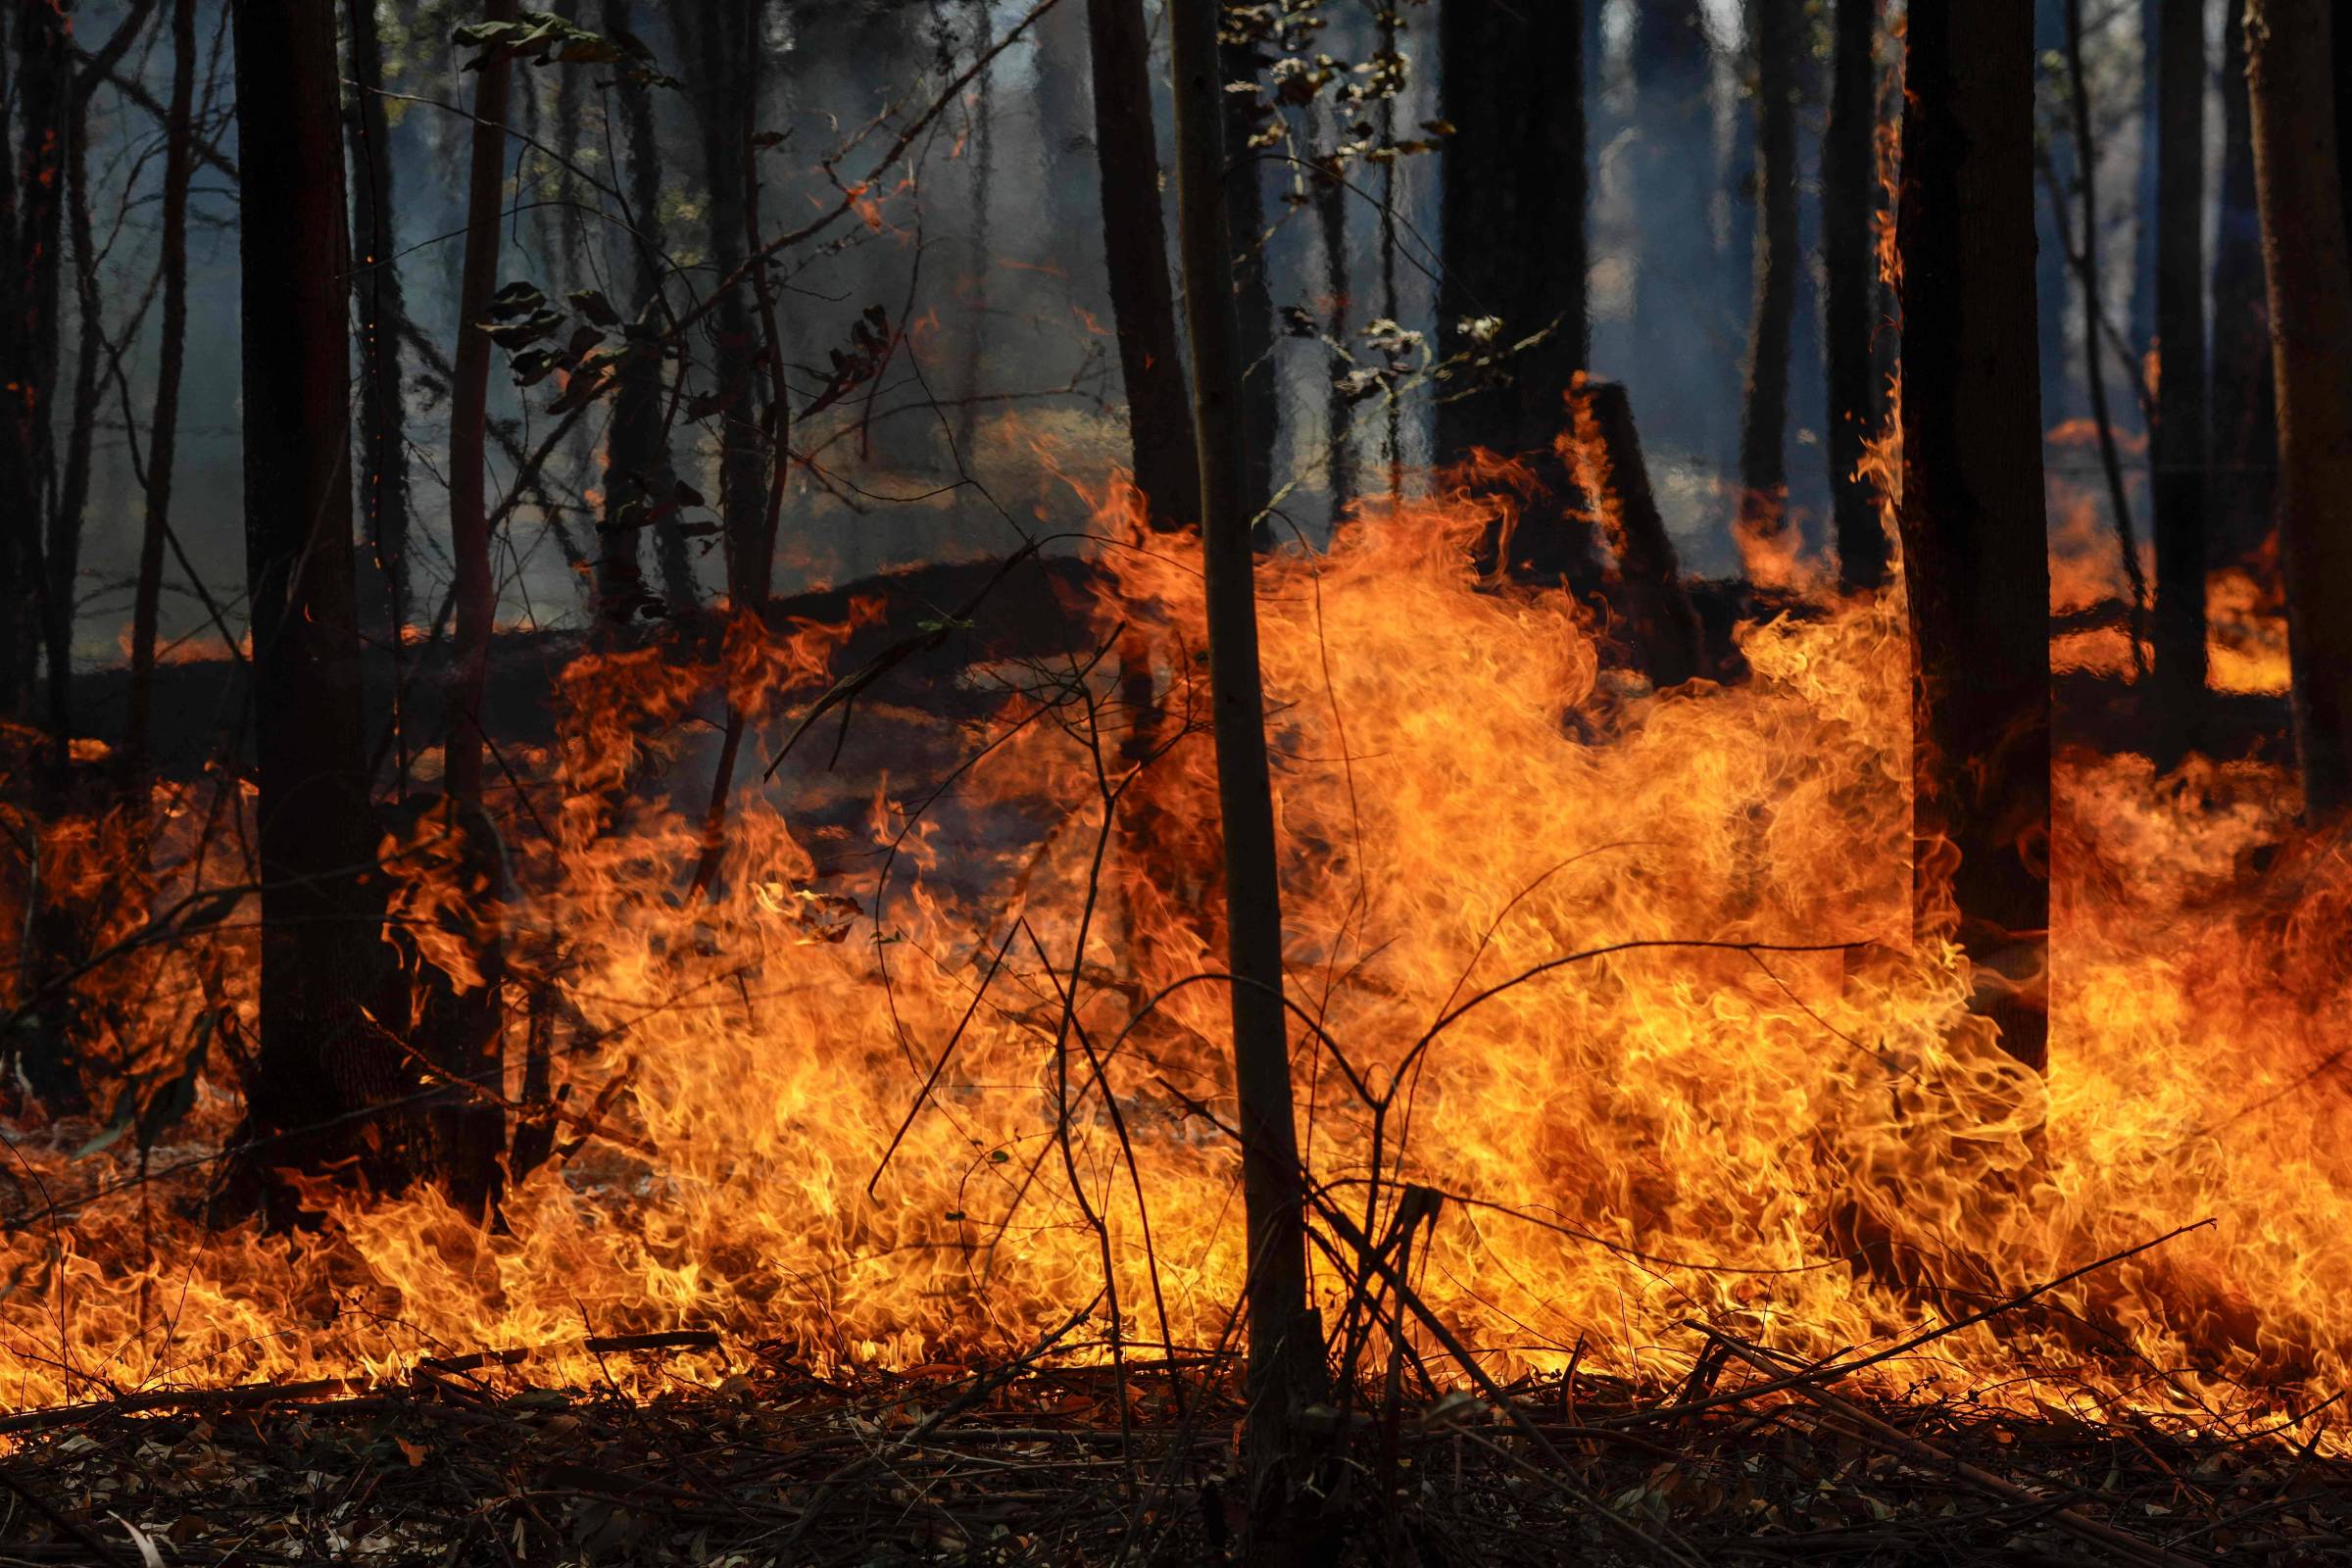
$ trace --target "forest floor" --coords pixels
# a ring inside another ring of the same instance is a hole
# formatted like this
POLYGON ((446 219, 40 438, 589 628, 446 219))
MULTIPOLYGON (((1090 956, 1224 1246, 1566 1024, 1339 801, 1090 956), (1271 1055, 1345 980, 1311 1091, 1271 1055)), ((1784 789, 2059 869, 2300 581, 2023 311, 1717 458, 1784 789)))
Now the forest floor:
MULTIPOLYGON (((1230 1560, 1246 1504, 1238 1470, 1239 1406, 1205 1362, 1187 1367, 1179 1389, 1160 1367, 946 1366, 820 1380, 774 1349, 720 1385, 638 1400, 599 1390, 495 1390, 465 1363, 352 1395, 315 1386, 136 1398, 0 1420, 15 1448, 0 1467, 0 1562, 35 1564, 1204 1564, 1230 1560)), ((1308 1413, 1347 1445, 1326 1456, 1314 1507, 1299 1512, 1311 1562, 1415 1565, 1793 1561, 1844 1564, 2352 1562, 2352 1463, 2321 1455, 2312 1416, 2225 1434, 2149 1417, 2091 1422, 2054 1409, 2023 1416, 1975 1399, 1878 1401, 1834 1387, 1836 1367, 1784 1367, 1727 1339, 1688 1384, 1648 1396, 1604 1380, 1552 1378, 1508 1389, 1511 1411, 1465 1395, 1308 1413)), ((688 1336, 654 1336, 611 1350, 632 1364, 688 1336)))

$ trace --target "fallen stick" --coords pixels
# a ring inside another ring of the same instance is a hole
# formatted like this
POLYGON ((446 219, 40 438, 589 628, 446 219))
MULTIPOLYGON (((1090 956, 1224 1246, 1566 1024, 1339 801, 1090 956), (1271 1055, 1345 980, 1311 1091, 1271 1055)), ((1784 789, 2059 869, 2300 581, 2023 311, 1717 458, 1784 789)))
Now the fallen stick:
MULTIPOLYGON (((1797 1381, 1788 1389, 1851 1425, 1857 1434, 1919 1463, 1935 1466, 2004 1501, 2045 1509, 2050 1523, 2068 1534, 2158 1568, 2200 1568, 2199 1559, 2187 1557, 2064 1506, 2053 1506, 2050 1498, 1960 1459, 1928 1443, 1904 1433, 1810 1381, 1797 1381)), ((1763 1354, 1745 1343, 1703 1324, 1686 1324, 1767 1377, 1778 1379, 1781 1371, 1763 1354)))

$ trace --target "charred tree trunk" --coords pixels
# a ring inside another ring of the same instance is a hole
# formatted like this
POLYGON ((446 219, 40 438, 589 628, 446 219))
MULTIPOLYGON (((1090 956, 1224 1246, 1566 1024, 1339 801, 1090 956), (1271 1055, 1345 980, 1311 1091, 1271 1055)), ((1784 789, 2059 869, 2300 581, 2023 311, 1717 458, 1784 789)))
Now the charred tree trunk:
POLYGON ((1878 201, 1875 154, 1877 77, 1874 55, 1880 0, 1837 0, 1831 113, 1824 140, 1822 212, 1826 305, 1825 334, 1829 403, 1827 445, 1840 580, 1848 590, 1874 590, 1885 581, 1889 551, 1874 488, 1860 473, 1865 445, 1882 416, 1872 341, 1879 326, 1872 217, 1878 201))
POLYGON ((2242 561, 2262 548, 2273 528, 2278 458, 2268 319, 2246 79, 2243 0, 2230 0, 2224 17, 2224 152, 2212 280, 2211 469, 2211 561, 2242 561))
POLYGON ((135 781, 144 770, 165 545, 175 461, 178 403, 184 363, 187 317, 186 215, 193 162, 190 120, 196 60, 194 0, 173 0, 172 31, 173 78, 166 128, 167 142, 162 202, 162 336, 148 456, 145 512, 135 588, 124 761, 127 775, 135 781))
MULTIPOLYGON (((391 1185, 405 1176, 405 1139, 371 1134, 369 1111, 415 1084, 391 1042, 367 1017, 383 973, 376 930, 382 912, 366 880, 375 842, 367 794, 355 610, 350 454, 348 264, 334 11, 303 0, 240 0, 233 12, 243 206, 240 234, 246 531, 260 792, 257 808, 261 892, 260 1040, 248 1095, 249 1177, 287 1167, 318 1169, 340 1156, 357 1156, 365 1175, 391 1185)), ((269 1218, 281 1225, 295 1218, 293 1195, 267 1184, 269 1218)))
POLYGON ((2310 816, 2330 817, 2352 804, 2352 534, 2339 510, 2352 491, 2352 251, 2348 251, 2329 61, 2337 19, 2326 0, 2245 0, 2247 77, 2268 293, 2279 453, 2279 533, 2287 593, 2297 746, 2310 816))
MULTIPOLYGON (((717 0, 701 0, 699 6, 678 12, 680 23, 691 23, 698 63, 694 100, 699 116, 710 199, 708 232, 712 268, 720 277, 732 275, 746 257, 747 212, 757 107, 759 57, 756 24, 748 25, 740 7, 717 0)), ((761 462, 760 400, 752 374, 759 331, 744 288, 723 292, 712 309, 712 366, 719 397, 720 502, 730 605, 736 611, 760 611, 770 590, 774 538, 766 524, 761 462)))
MULTIPOLYGON (((674 520, 648 521, 655 510, 671 499, 661 356, 640 347, 619 368, 608 439, 604 520, 600 531, 606 546, 600 564, 600 602, 613 626, 625 626, 643 613, 676 615, 692 612, 697 598, 683 536, 674 520), (663 592, 658 600, 647 591, 640 564, 641 535, 652 532, 663 592)), ((628 226, 618 231, 613 250, 614 273, 632 278, 631 317, 642 328, 652 328, 661 317, 662 262, 665 241, 660 214, 661 169, 650 83, 627 79, 614 83, 629 164, 628 226)), ((609 37, 627 33, 631 24, 629 0, 605 0, 601 24, 609 37)))
POLYGON ((1757 217, 1753 262, 1754 297, 1749 334, 1740 449, 1741 486, 1739 524, 1744 538, 1777 539, 1787 526, 1788 484, 1785 453, 1790 342, 1799 269, 1795 169, 1795 105, 1802 18, 1799 0, 1749 0, 1747 12, 1757 66, 1756 110, 1757 217))
POLYGON ((2207 444, 2203 225, 2204 107, 2206 73, 2202 3, 2169 0, 2162 8, 2160 36, 2156 313, 2158 378, 2152 445, 2154 535, 2157 574, 2153 635, 2153 666, 2159 710, 2159 764, 2171 764, 2194 743, 2206 686, 2207 444))
POLYGON ((1590 530, 1554 444, 1567 423, 1566 396, 1588 354, 1581 0, 1541 6, 1449 5, 1440 11, 1443 116, 1455 129, 1446 140, 1441 234, 1446 266, 1440 311, 1442 351, 1473 357, 1472 387, 1451 389, 1437 410, 1440 460, 1457 460, 1477 448, 1532 464, 1538 486, 1512 527, 1497 532, 1483 566, 1531 580, 1569 583, 1581 593, 1597 586, 1590 530))
POLYGON ((44 624, 49 622, 41 526, 52 471, 50 409, 58 363, 61 231, 71 90, 71 20, 60 0, 24 0, 14 9, 16 80, 1 83, 0 106, 14 99, 18 136, 12 166, 0 183, 0 241, 6 248, 0 284, 0 364, 7 367, 5 429, 0 431, 0 713, 29 714, 44 624))
POLYGON ((1599 506, 1615 539, 1624 601, 1620 610, 1637 634, 1644 669, 1658 688, 1678 684, 1698 674, 1705 655, 1701 626, 1686 586, 1680 580, 1678 555, 1656 506, 1627 388, 1615 382, 1586 382, 1577 398, 1578 443, 1592 472, 1580 475, 1581 488, 1599 506))
POLYGON ((1304 1203, 1289 1070, 1276 837, 1270 790, 1245 482, 1244 449, 1271 438, 1243 418, 1242 385, 1246 363, 1232 281, 1233 246, 1218 183, 1227 170, 1217 0, 1174 0, 1171 11, 1181 253, 1192 361, 1202 520, 1210 686, 1228 916, 1228 951, 1248 1243, 1249 1423, 1244 1436, 1254 1482, 1250 1513, 1253 1551, 1267 1561, 1289 1521, 1298 1453, 1297 1410, 1323 1393, 1322 1344, 1306 1296, 1304 1203))
POLYGON ((1146 500, 1152 526, 1165 530, 1197 526, 1200 518, 1200 473, 1171 286, 1152 122, 1148 32, 1141 0, 1088 0, 1087 12, 1094 90, 1101 208, 1115 333, 1126 393, 1135 481, 1146 500))
MULTIPOLYGON (((496 601, 486 492, 488 386, 494 345, 485 328, 497 276, 513 65, 495 46, 478 69, 473 107, 466 225, 451 402, 450 485, 455 618, 445 738, 445 802, 437 808, 457 864, 466 869, 467 914, 489 917, 503 899, 504 889, 480 871, 496 834, 482 806, 488 741, 482 717, 496 601)), ((460 1209, 481 1217, 494 1199, 504 1139, 500 1050, 502 955, 487 919, 476 919, 462 934, 483 978, 477 985, 420 972, 417 1000, 412 1004, 412 1040, 444 1080, 434 1088, 433 1131, 439 1171, 460 1209)), ((515 0, 489 0, 485 21, 508 21, 515 15, 515 0)))
POLYGON ((1903 271, 1903 486, 1900 517, 1917 660, 1915 903, 1922 934, 1955 934, 1979 970, 1981 993, 2012 1055, 2038 1067, 2046 1054, 2046 1004, 2041 999, 2048 908, 2050 718, 2045 525, 2038 387, 2030 349, 2035 338, 2032 6, 2029 0, 1913 0, 1910 11, 1898 232, 1903 271))
POLYGON ((406 315, 396 254, 394 171, 388 119, 381 95, 383 53, 373 0, 357 0, 349 7, 351 66, 355 82, 348 117, 349 155, 356 184, 352 201, 357 313, 362 360, 359 422, 361 466, 359 490, 363 532, 371 568, 359 576, 362 638, 390 650, 397 691, 405 689, 405 652, 400 631, 411 615, 412 589, 408 541, 410 513, 400 325, 406 315))
MULTIPOLYGON (((478 803, 482 795, 485 741, 481 715, 496 601, 485 493, 488 383, 494 345, 485 328, 497 271, 512 66, 502 50, 492 47, 476 73, 465 245, 451 404, 450 471, 451 548, 455 566, 453 655, 447 706, 445 789, 455 799, 478 803)), ((515 14, 514 0, 489 0, 485 21, 510 22, 515 14)))

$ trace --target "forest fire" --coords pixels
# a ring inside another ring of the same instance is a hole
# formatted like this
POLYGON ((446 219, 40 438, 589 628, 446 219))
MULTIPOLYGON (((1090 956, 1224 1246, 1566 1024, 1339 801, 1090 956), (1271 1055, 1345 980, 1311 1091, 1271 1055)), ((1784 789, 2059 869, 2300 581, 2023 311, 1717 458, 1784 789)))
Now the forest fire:
MULTIPOLYGON (((2213 1224, 2049 1293, 2044 1317, 1955 1332, 1887 1370, 2026 1401, 2123 1400, 2234 1416, 2254 1387, 2328 1386, 2346 1374, 2339 1111, 2324 1082, 2343 1009, 2333 956, 2347 892, 2338 856, 2295 835, 2292 779, 2266 764, 2215 766, 2158 787, 2143 759, 2069 755, 2059 775, 2048 1078, 2020 1069, 1969 1013, 1966 960, 1908 939, 1907 647, 1898 598, 1829 600, 1742 630, 1745 681, 1655 692, 1603 665, 1591 621, 1565 593, 1483 585, 1467 564, 1487 514, 1459 499, 1370 509, 1326 555, 1270 557, 1261 600, 1300 1034, 1294 1074, 1315 1191, 1379 1230, 1415 1186, 1448 1199, 1419 1254, 1419 1290, 1468 1339, 1512 1364, 1679 1378, 1700 1347, 1677 1326, 1695 1317, 1809 1356, 1897 1340, 2209 1217, 2213 1224)), ((567 1020, 555 1160, 509 1193, 501 1234, 482 1235, 429 1190, 372 1202, 321 1192, 329 1230, 302 1241, 208 1228, 186 1195, 108 1199, 132 1157, 20 1144, 9 1277, 10 1401, 23 1406, 141 1388, 395 1374, 417 1359, 487 1348, 545 1348, 532 1378, 593 1376, 586 1338, 687 1328, 795 1342, 813 1362, 910 1364, 1019 1341, 1111 1290, 1098 1348, 1207 1346, 1230 1334, 1243 1274, 1219 1024, 1199 900, 1214 869, 1206 745, 1181 739, 1128 782, 1140 713, 1105 652, 1123 624, 1149 632, 1165 714, 1186 712, 1200 631, 1196 552, 1147 534, 1092 555, 1107 585, 1075 620, 1068 656, 1010 672, 995 710, 934 737, 957 783, 879 777, 855 848, 810 836, 825 771, 789 772, 741 812, 715 898, 682 905, 676 879, 701 831, 688 800, 631 788, 673 762, 706 674, 644 655, 581 658, 566 674, 563 739, 519 800, 555 836, 516 832, 512 942, 567 1020)), ((143 1086, 229 1055, 249 1001, 247 921, 201 904, 209 930, 122 965, 95 999, 143 1086)), ((729 652, 736 703, 786 713, 822 693, 846 626, 812 626, 729 652)), ((170 794, 154 907, 172 909, 238 872, 199 847, 219 815, 170 794)), ((102 826, 51 828, 51 863, 103 876, 102 826)), ((215 1071, 192 1126, 222 1138, 232 1116, 215 1071)), ((884 697, 851 728, 938 728, 884 697)), ((195 1155, 185 1131, 139 1158, 166 1170, 195 1155)), ((429 929, 430 859, 400 914, 429 929)), ((467 984, 465 948, 417 946, 467 984)), ((1337 1324, 1346 1290, 1322 1269, 1318 1299, 1337 1324)))
POLYGON ((2352 1115, 2344 1092, 2352 908, 2352 194, 2342 20, 2315 1, 1480 0, 569 5, 64 0, 0 13, 0 1556, 12 1562, 1149 1565, 1337 1568, 1505 1563, 2336 1560, 2352 1550, 2352 1115))

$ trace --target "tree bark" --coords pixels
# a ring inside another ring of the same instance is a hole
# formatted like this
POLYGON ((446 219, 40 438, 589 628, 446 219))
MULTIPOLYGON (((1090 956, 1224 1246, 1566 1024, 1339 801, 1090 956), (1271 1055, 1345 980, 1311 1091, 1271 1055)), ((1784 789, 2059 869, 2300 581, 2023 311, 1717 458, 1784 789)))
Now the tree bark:
POLYGON ((2339 511, 2352 490, 2352 254, 2348 254, 2329 61, 2337 20, 2326 0, 2245 0, 2247 80, 2268 295, 2279 459, 2278 517, 2289 619, 2296 739, 2309 816, 2328 818, 2352 805, 2352 533, 2339 511))
MULTIPOLYGON (((663 411, 662 360, 649 350, 631 354, 619 368, 608 440, 605 484, 604 555, 600 563, 600 603, 614 628, 625 626, 645 612, 675 615, 692 612, 697 598, 681 533, 673 519, 647 524, 652 510, 670 500, 671 478, 663 411), (660 600, 648 593, 640 564, 641 536, 651 531, 663 589, 660 600)), ((631 277, 630 307, 622 313, 646 327, 654 326, 661 313, 662 257, 666 245, 660 214, 661 165, 649 84, 625 80, 615 85, 629 167, 627 217, 632 231, 618 229, 612 247, 614 275, 631 277)), ((608 36, 630 29, 630 0, 605 0, 601 22, 608 36)))
MULTIPOLYGON (((249 1175, 289 1167, 318 1169, 341 1155, 357 1156, 364 1174, 392 1185, 406 1173, 403 1139, 368 1135, 368 1109, 416 1083, 366 1012, 382 977, 378 905, 363 879, 375 848, 367 788, 355 612, 350 451, 349 275, 334 11, 303 0, 238 0, 233 13, 243 206, 240 225, 245 510, 259 782, 257 808, 262 918, 259 1050, 248 1093, 249 1175)), ((292 1195, 267 1182, 268 1216, 279 1225, 295 1218, 292 1195)))
POLYGON ((1701 626, 1687 589, 1680 579, 1678 555, 1656 506, 1627 388, 1616 382, 1585 382, 1578 400, 1579 442, 1589 463, 1596 459, 1599 471, 1582 478, 1581 488, 1603 508, 1614 527, 1625 616, 1636 632, 1644 668, 1656 687, 1674 686, 1698 674, 1704 654, 1701 626))
MULTIPOLYGON (((1353 196, 1339 177, 1317 179, 1314 193, 1328 335, 1337 342, 1346 343, 1349 324, 1348 203, 1353 196)), ((1353 492, 1350 402, 1336 377, 1326 403, 1325 465, 1331 524, 1336 529, 1346 514, 1353 492)), ((1326 119, 1334 146, 1344 139, 1346 122, 1334 107, 1326 119)))
MULTIPOLYGON (((701 0, 700 6, 678 12, 680 23, 690 22, 699 57, 693 100, 698 113, 710 199, 707 232, 714 272, 731 276, 745 258, 760 59, 756 27, 727 0, 701 0)), ((727 585, 731 608, 758 613, 771 586, 774 537, 764 524, 766 488, 761 471, 760 397, 752 372, 759 332, 744 289, 726 290, 712 312, 712 365, 717 390, 725 401, 720 411, 720 508, 727 553, 727 585)))
POLYGON ((2207 78, 2202 5, 2198 0, 2165 0, 2160 19, 2156 321, 2158 361, 2157 402, 2151 447, 2157 578, 2153 629, 2153 662, 2159 732, 2159 765, 2171 765, 2193 744, 2206 687, 2207 436, 2203 227, 2204 102, 2207 78))
POLYGON ((1590 529, 1554 443, 1568 423, 1567 394, 1589 355, 1581 0, 1559 0, 1544 6, 1449 5, 1440 11, 1443 118, 1455 127, 1445 143, 1446 173, 1441 218, 1445 269, 1440 313, 1442 352, 1494 358, 1477 372, 1494 385, 1449 390, 1436 412, 1440 459, 1451 462, 1477 449, 1531 462, 1538 484, 1512 526, 1494 535, 1482 567, 1589 592, 1598 584, 1590 529), (1462 322, 1497 317, 1501 326, 1487 346, 1461 332, 1462 322), (1540 334, 1541 340, 1512 354, 1503 351, 1540 334))
POLYGON ((1900 519, 1917 662, 1915 912, 1922 935, 1955 935, 1981 973, 1981 992, 2011 1054, 2038 1067, 2046 1054, 2046 1004, 2037 1002, 2048 925, 2050 712, 2045 525, 2038 380, 2028 346, 2035 341, 2033 16, 2030 0, 1915 0, 1910 9, 1898 239, 1903 270, 1903 487, 1900 519))
POLYGON ((2212 279, 2211 465, 2211 560, 2218 564, 2243 560, 2261 549, 2273 531, 2278 461, 2268 319, 2246 79, 2243 0, 2230 0, 2224 19, 2224 152, 2212 279))
POLYGON ((357 316, 362 356, 362 396, 359 407, 361 466, 359 490, 365 538, 372 570, 363 570, 359 585, 362 638, 390 649, 397 690, 405 690, 405 653, 400 631, 411 615, 412 588, 408 541, 410 510, 400 324, 407 316, 398 267, 391 131, 382 96, 383 54, 374 0, 354 0, 349 7, 351 66, 354 81, 348 120, 349 155, 357 185, 352 200, 357 316))
MULTIPOLYGON (((1245 514, 1254 524, 1271 502, 1274 449, 1280 421, 1273 349, 1275 334, 1262 198, 1263 153, 1248 144, 1254 129, 1255 93, 1227 93, 1219 100, 1226 164, 1221 186, 1236 306, 1239 417, 1249 436, 1240 453, 1239 499, 1245 514)), ((1252 42, 1221 42, 1217 67, 1226 83, 1261 83, 1268 62, 1252 42)), ((1261 530, 1258 543, 1269 543, 1272 537, 1261 530)))
POLYGON ((1875 489, 1860 471, 1865 446, 1882 416, 1872 340, 1879 327, 1872 217, 1878 202, 1875 148, 1877 79, 1874 56, 1880 0, 1837 0, 1832 101, 1823 147, 1822 225, 1826 294, 1825 349, 1829 402, 1827 446, 1840 581, 1849 590, 1876 590, 1886 577, 1888 548, 1875 489))
POLYGON ((184 363, 187 317, 186 214, 193 163, 190 121, 196 59, 194 0, 173 0, 172 31, 173 78, 166 128, 167 141, 162 201, 162 333, 147 465, 145 512, 135 586, 124 766, 133 781, 144 772, 165 543, 175 462, 178 402, 184 363))
POLYGON ((71 90, 71 20, 60 0, 22 0, 15 10, 17 78, 0 89, 13 89, 19 136, 12 163, 0 184, 0 365, 6 365, 8 388, 0 435, 0 713, 28 714, 49 605, 41 527, 52 466, 50 411, 58 362, 61 229, 71 90))
POLYGON ((1740 451, 1741 493, 1739 523, 1744 537, 1776 539, 1787 526, 1788 484, 1785 452, 1790 338, 1799 267, 1795 167, 1795 104, 1802 17, 1798 0, 1749 0, 1747 11, 1757 65, 1756 111, 1757 218, 1753 263, 1754 294, 1748 343, 1740 451))
MULTIPOLYGON (((453 652, 447 705, 444 776, 447 793, 457 800, 478 803, 482 795, 485 743, 481 713, 496 605, 485 494, 488 381, 494 344, 484 328, 496 281, 512 67, 501 51, 494 48, 476 74, 465 244, 451 403, 450 471, 451 548, 455 567, 453 652)), ((485 21, 513 21, 516 0, 488 0, 485 21)))
POLYGON ((1306 1297, 1303 1197, 1289 1069, 1276 839, 1266 749, 1244 453, 1272 434, 1243 417, 1244 352, 1232 282, 1233 249, 1218 185, 1227 169, 1216 0, 1173 0, 1170 10, 1182 270, 1192 360, 1202 522, 1210 688, 1228 913, 1228 947, 1249 1265, 1248 1449, 1253 1474, 1252 1540, 1287 1510, 1296 1455, 1295 1409, 1322 1394, 1322 1348, 1306 1297))
POLYGON ((1178 337, 1159 187, 1149 64, 1149 37, 1141 0, 1088 0, 1087 13, 1093 82, 1101 209, 1115 334, 1126 394, 1134 474, 1153 527, 1165 530, 1198 526, 1201 514, 1197 451, 1178 337))

